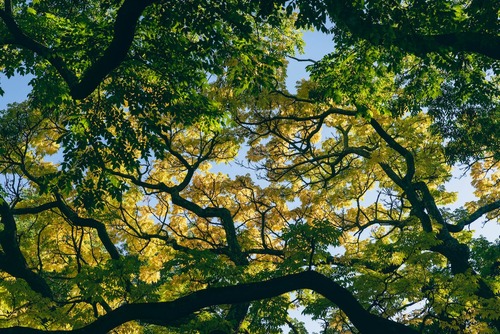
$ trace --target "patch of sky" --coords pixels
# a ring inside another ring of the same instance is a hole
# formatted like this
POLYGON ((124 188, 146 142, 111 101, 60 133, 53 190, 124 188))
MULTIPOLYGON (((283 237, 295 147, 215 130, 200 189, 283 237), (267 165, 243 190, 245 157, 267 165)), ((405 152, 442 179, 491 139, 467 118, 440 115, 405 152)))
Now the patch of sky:
POLYGON ((0 85, 5 93, 0 98, 0 110, 5 110, 9 104, 22 102, 27 99, 28 95, 31 91, 31 88, 28 83, 33 78, 30 76, 22 76, 18 74, 8 78, 4 74, 0 74, 0 85))

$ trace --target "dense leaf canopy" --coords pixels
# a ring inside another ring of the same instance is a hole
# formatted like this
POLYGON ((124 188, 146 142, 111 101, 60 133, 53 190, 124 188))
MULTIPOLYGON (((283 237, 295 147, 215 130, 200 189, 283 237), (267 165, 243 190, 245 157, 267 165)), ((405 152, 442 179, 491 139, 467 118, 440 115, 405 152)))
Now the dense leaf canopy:
POLYGON ((126 0, 122 1, 4 0, 0 10, 0 69, 5 76, 29 75, 32 90, 27 101, 13 104, 0 113, 0 333, 281 333, 307 333, 307 325, 292 315, 295 308, 324 324, 324 333, 500 333, 500 241, 497 234, 481 237, 472 231, 486 225, 495 234, 500 214, 500 118, 498 1, 345 1, 341 0, 251 1, 184 1, 126 0), (331 35, 335 51, 307 66, 312 78, 298 82, 296 95, 289 92, 285 84, 287 65, 303 47, 300 31, 311 27, 331 35), (462 207, 456 204, 458 194, 445 189, 455 167, 466 168, 475 192, 462 207))

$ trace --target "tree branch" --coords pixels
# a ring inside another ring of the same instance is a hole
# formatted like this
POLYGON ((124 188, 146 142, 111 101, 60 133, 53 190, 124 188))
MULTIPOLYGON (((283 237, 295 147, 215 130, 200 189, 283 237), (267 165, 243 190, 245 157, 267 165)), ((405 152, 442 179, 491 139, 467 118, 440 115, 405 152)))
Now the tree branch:
POLYGON ((70 86, 71 94, 75 99, 82 99, 90 95, 108 74, 113 70, 119 66, 124 59, 133 41, 135 31, 138 21, 146 7, 154 3, 156 0, 125 0, 118 11, 114 27, 114 33, 112 41, 100 59, 97 60, 85 73, 83 77, 77 85, 70 86))
POLYGON ((248 261, 242 251, 237 238, 233 220, 230 212, 227 208, 209 207, 203 208, 195 203, 185 199, 176 191, 170 192, 172 203, 188 210, 194 213, 201 218, 208 218, 215 217, 220 218, 225 231, 229 252, 232 255, 231 258, 237 265, 247 265, 248 261))
POLYGON ((16 223, 9 206, 5 200, 0 197, 0 210, 1 224, 3 224, 3 229, 0 233, 0 243, 3 251, 0 255, 0 268, 15 277, 25 280, 32 290, 39 293, 43 296, 48 298, 52 298, 52 292, 49 286, 43 278, 29 268, 26 260, 19 247, 19 244, 17 238, 17 228, 16 223))
POLYGON ((18 26, 11 14, 3 10, 0 10, 0 18, 3 20, 12 36, 12 40, 6 40, 2 41, 2 44, 10 44, 19 46, 32 51, 36 53, 51 63, 65 81, 71 87, 77 84, 78 80, 75 74, 68 69, 63 59, 52 52, 52 50, 46 46, 38 42, 26 35, 24 31, 18 26))
POLYGON ((111 240, 107 232, 104 224, 92 218, 83 218, 78 216, 78 214, 65 204, 63 200, 59 194, 55 194, 57 201, 57 206, 63 215, 68 219, 76 226, 84 227, 88 227, 96 229, 100 240, 110 255, 111 258, 118 261, 121 257, 117 249, 111 240))
POLYGON ((370 124, 381 138, 393 149, 397 152, 404 158, 406 163, 407 169, 406 175, 404 176, 403 181, 410 182, 415 174, 415 163, 414 158, 410 151, 409 151, 401 145, 389 135, 375 119, 371 117, 370 124))
POLYGON ((459 232, 463 230, 465 226, 469 225, 481 217, 481 216, 494 210, 500 208, 500 200, 491 203, 483 206, 479 208, 468 217, 466 219, 459 221, 457 225, 448 224, 448 222, 446 225, 449 231, 452 232, 459 232))
POLYGON ((373 23, 367 19, 363 18, 362 12, 353 8, 352 2, 345 1, 332 1, 328 11, 335 21, 342 23, 347 27, 352 34, 366 40, 375 45, 381 45, 387 47, 396 46, 408 52, 418 55, 423 55, 435 52, 470 52, 484 55, 494 59, 500 60, 500 36, 481 32, 471 31, 465 31, 469 28, 464 25, 464 31, 460 31, 440 34, 424 34, 408 33, 399 28, 386 25, 373 23))
POLYGON ((57 206, 57 201, 53 201, 51 202, 45 203, 35 207, 33 207, 15 208, 11 210, 13 215, 14 215, 37 214, 50 209, 58 207, 57 206))
POLYGON ((327 277, 313 271, 309 271, 300 273, 289 275, 261 282, 242 284, 219 288, 210 288, 198 291, 171 302, 146 303, 130 304, 124 305, 105 315, 85 327, 69 331, 48 331, 31 329, 24 327, 15 327, 0 329, 0 333, 10 334, 27 333, 71 333, 76 334, 99 333, 105 333, 122 324, 132 320, 147 322, 161 323, 166 325, 206 307, 224 304, 235 304, 275 297, 285 293, 301 289, 310 289, 322 295, 338 306, 346 314, 357 329, 362 333, 380 334, 384 333, 415 334, 417 331, 391 320, 372 314, 363 308, 363 307, 349 291, 327 277))
POLYGON ((136 28, 138 21, 146 7, 154 3, 156 0, 125 0, 117 12, 114 28, 114 34, 111 42, 101 57, 88 68, 80 79, 68 67, 64 60, 53 52, 50 48, 38 42, 26 35, 24 31, 19 27, 10 13, 7 12, 7 4, 5 10, 0 10, 0 17, 4 22, 12 36, 12 40, 3 41, 4 44, 10 44, 19 46, 32 51, 36 53, 51 63, 58 72, 69 87, 71 96, 76 100, 83 99, 92 93, 107 75, 121 64, 132 44, 136 28))

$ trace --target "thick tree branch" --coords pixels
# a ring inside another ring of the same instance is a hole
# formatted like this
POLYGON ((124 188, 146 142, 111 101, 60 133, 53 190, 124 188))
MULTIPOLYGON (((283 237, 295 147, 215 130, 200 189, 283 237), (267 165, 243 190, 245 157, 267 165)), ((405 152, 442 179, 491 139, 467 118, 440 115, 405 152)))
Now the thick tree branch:
POLYGON ((397 27, 374 23, 368 19, 363 18, 363 13, 353 7, 351 2, 345 1, 331 1, 329 5, 328 10, 334 21, 343 23, 349 30, 354 35, 366 40, 375 45, 381 45, 387 47, 396 46, 408 52, 420 55, 436 52, 470 52, 484 55, 494 59, 500 60, 500 36, 483 32, 467 31, 469 28, 464 25, 463 31, 459 31, 440 34, 426 34, 408 33, 409 28, 404 26, 405 30, 397 27))
POLYGON ((75 74, 69 70, 61 57, 52 52, 52 50, 46 46, 32 39, 19 27, 10 13, 0 9, 0 17, 4 22, 12 36, 12 39, 0 41, 1 44, 10 44, 19 46, 26 49, 30 50, 39 55, 51 63, 65 81, 71 87, 77 84, 78 80, 75 74))
POLYGON ((132 44, 137 24, 143 12, 147 7, 155 2, 155 0, 125 0, 117 12, 112 41, 101 57, 88 68, 80 79, 68 67, 63 58, 59 56, 48 47, 36 41, 27 35, 17 24, 12 16, 5 10, 0 10, 0 17, 6 25, 12 37, 12 39, 2 41, 3 44, 12 44, 33 51, 51 63, 68 85, 70 89, 71 96, 75 99, 84 99, 92 93, 108 74, 121 64, 132 44))
POLYGON ((379 25, 370 24, 370 29, 373 29, 370 34, 356 32, 362 37, 367 37, 366 39, 375 44, 387 46, 395 45, 407 51, 418 55, 422 55, 435 52, 447 52, 451 51, 455 53, 462 52, 470 52, 484 55, 494 59, 500 60, 500 37, 496 35, 477 32, 457 32, 453 33, 429 35, 407 34, 395 29, 390 29, 394 33, 393 38, 387 38, 388 36, 381 38, 373 36, 378 32, 381 32, 389 29, 388 27, 383 27, 379 25))
POLYGON ((3 225, 3 229, 0 233, 0 244, 3 251, 0 255, 0 268, 15 277, 25 280, 32 290, 39 293, 43 296, 48 298, 52 298, 52 292, 49 286, 41 276, 34 272, 29 268, 26 260, 19 247, 17 236, 17 228, 15 220, 10 208, 6 201, 2 198, 0 198, 0 215, 1 219, 0 223, 3 225))
POLYGON ((176 187, 170 187, 161 182, 156 184, 148 183, 130 175, 112 170, 107 170, 113 174, 122 177, 130 181, 134 184, 148 189, 152 189, 162 191, 171 195, 172 203, 181 207, 193 213, 202 218, 211 218, 213 217, 220 218, 225 230, 229 253, 232 254, 231 259, 238 265, 245 265, 249 263, 242 251, 237 239, 236 233, 233 220, 230 211, 225 208, 208 207, 204 208, 201 207, 195 203, 185 199, 179 193, 179 189, 176 187))
POLYGON ((118 11, 114 27, 114 32, 112 41, 104 53, 85 73, 83 77, 77 85, 70 86, 71 94, 75 99, 82 99, 90 95, 108 74, 113 70, 119 66, 124 59, 133 41, 135 31, 138 21, 146 7, 154 3, 156 0, 125 0, 118 11))
POLYGON ((13 215, 14 215, 37 214, 47 210, 49 210, 53 208, 56 208, 58 204, 56 200, 51 202, 45 203, 35 207, 33 207, 15 208, 11 210, 13 215))
MULTIPOLYGON (((441 226, 436 236, 441 243, 430 248, 430 250, 441 254, 448 260, 451 266, 451 270, 454 275, 464 273, 471 269, 470 261, 470 250, 468 246, 460 242, 452 236, 444 219, 436 204, 435 200, 428 188, 426 183, 422 182, 414 182, 413 177, 415 173, 415 164, 413 156, 408 150, 398 143, 381 127, 379 123, 372 119, 371 124, 377 132, 386 142, 390 147, 404 157, 407 165, 407 173, 404 178, 400 178, 387 164, 381 163, 380 165, 389 177, 405 191, 409 201, 412 205, 415 215, 420 219, 423 229, 427 232, 432 232, 432 220, 441 226)), ((493 298, 494 294, 490 287, 479 276, 479 287, 475 292, 476 295, 484 298, 493 298)), ((488 206, 480 209, 473 213, 469 218, 475 220, 485 213, 500 207, 499 203, 495 202, 488 206)), ((496 328, 500 330, 500 321, 496 320, 492 322, 496 328)))
POLYGON ((10 0, 6 0, 4 1, 5 7, 5 11, 7 14, 8 15, 12 15, 12 1, 10 0))
POLYGON ((82 328, 70 331, 48 331, 31 329, 24 327, 16 327, 0 329, 0 333, 12 334, 25 333, 72 333, 76 334, 99 333, 105 333, 122 324, 132 320, 168 324, 202 309, 213 305, 244 303, 278 296, 285 293, 301 289, 310 289, 324 296, 343 310, 353 324, 362 333, 383 334, 415 334, 417 331, 396 322, 372 314, 363 308, 353 295, 349 291, 325 276, 313 271, 307 271, 261 282, 242 284, 220 288, 210 288, 201 290, 171 302, 146 303, 124 305, 82 328))
POLYGON ((395 141, 381 126, 376 120, 372 118, 370 123, 375 130, 379 135, 387 144, 404 158, 407 166, 407 173, 402 179, 394 172, 388 164, 380 163, 380 165, 386 174, 399 186, 404 190, 413 208, 414 213, 419 219, 425 232, 432 232, 432 220, 439 224, 441 227, 436 236, 442 243, 431 248, 431 250, 439 253, 447 258, 451 265, 453 274, 464 273, 471 267, 469 261, 470 254, 469 248, 450 235, 443 217, 436 204, 434 199, 427 186, 424 182, 414 182, 413 178, 415 174, 415 163, 414 158, 410 151, 395 141))

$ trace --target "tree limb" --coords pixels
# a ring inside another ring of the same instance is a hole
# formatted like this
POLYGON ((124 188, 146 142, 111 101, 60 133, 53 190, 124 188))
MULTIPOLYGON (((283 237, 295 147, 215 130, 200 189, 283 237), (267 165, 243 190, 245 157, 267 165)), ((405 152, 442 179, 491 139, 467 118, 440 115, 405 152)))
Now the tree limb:
POLYGON ((12 36, 12 39, 4 40, 2 44, 10 44, 22 47, 36 53, 51 63, 58 72, 69 87, 71 96, 76 100, 83 99, 90 95, 110 72, 119 66, 125 58, 128 51, 132 44, 136 28, 138 21, 146 7, 154 3, 156 0, 125 0, 117 12, 114 28, 113 39, 101 57, 88 68, 80 79, 68 67, 63 58, 59 56, 48 47, 36 41, 27 35, 17 24, 11 14, 4 10, 0 10, 0 18, 3 20, 12 36))
POLYGON ((313 271, 308 271, 289 275, 261 282, 242 284, 219 288, 210 288, 198 291, 171 302, 126 304, 103 316, 92 323, 82 328, 69 331, 48 331, 18 327, 0 329, 0 333, 10 334, 27 333, 70 333, 74 334, 105 333, 126 322, 134 320, 167 324, 207 307, 216 305, 244 303, 278 296, 285 293, 301 289, 310 289, 322 295, 338 306, 346 314, 357 329, 362 333, 380 334, 385 333, 415 334, 417 331, 391 320, 372 314, 363 308, 363 307, 349 291, 327 277, 313 271))
POLYGON ((124 59, 133 41, 135 31, 138 21, 146 7, 154 3, 156 0, 125 0, 118 11, 114 27, 114 33, 112 41, 104 53, 85 73, 83 77, 77 85, 70 86, 71 94, 75 99, 82 99, 90 95, 108 74, 113 70, 119 66, 124 59))
POLYGON ((76 212, 66 205, 59 194, 55 194, 57 201, 57 206, 63 215, 68 219, 76 226, 84 227, 88 227, 96 229, 98 234, 99 238, 110 255, 113 260, 119 260, 121 257, 116 247, 111 240, 109 236, 103 223, 92 218, 83 218, 79 216, 76 212))
POLYGON ((387 25, 374 23, 367 19, 363 18, 362 12, 354 8, 351 2, 345 0, 343 1, 331 1, 329 5, 328 10, 334 21, 344 24, 352 34, 366 40, 375 45, 381 45, 386 47, 395 46, 400 48, 408 52, 420 55, 437 52, 470 52, 484 55, 494 59, 500 60, 500 36, 483 32, 471 31, 467 31, 468 27, 464 24, 463 31, 459 31, 440 34, 427 34, 409 33, 400 28, 387 25))
POLYGON ((409 182, 412 180, 415 173, 415 163, 414 158, 410 151, 405 148, 401 145, 385 131, 379 123, 373 118, 370 119, 370 124, 381 138, 393 149, 397 152, 404 158, 406 163, 407 169, 406 175, 404 176, 403 181, 409 182))
POLYGON ((13 215, 14 215, 37 214, 50 209, 58 207, 57 206, 57 201, 53 201, 51 202, 45 203, 35 207, 33 207, 15 208, 11 210, 13 215))
POLYGON ((450 224, 446 224, 449 231, 452 232, 459 232, 463 230, 465 226, 469 225, 481 217, 481 216, 494 210, 500 208, 500 200, 491 203, 483 206, 479 208, 474 212, 467 217, 466 219, 459 221, 457 225, 450 224))
POLYGON ((0 232, 0 242, 3 252, 0 253, 0 269, 17 278, 25 280, 32 290, 48 298, 52 298, 52 292, 48 284, 41 276, 34 272, 29 268, 26 260, 19 247, 19 244, 17 238, 17 228, 16 223, 9 206, 3 198, 0 198, 0 210, 1 224, 3 224, 3 228, 0 232))

